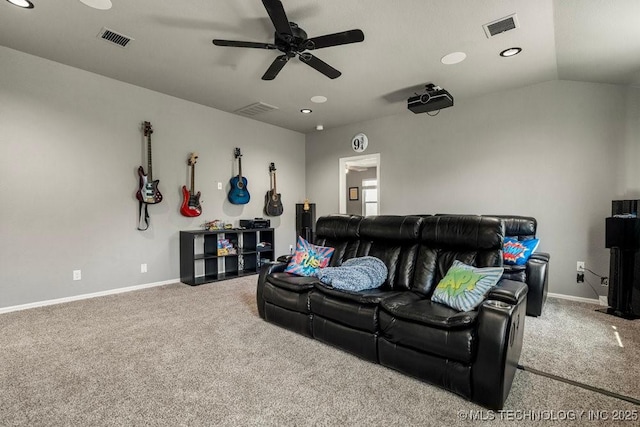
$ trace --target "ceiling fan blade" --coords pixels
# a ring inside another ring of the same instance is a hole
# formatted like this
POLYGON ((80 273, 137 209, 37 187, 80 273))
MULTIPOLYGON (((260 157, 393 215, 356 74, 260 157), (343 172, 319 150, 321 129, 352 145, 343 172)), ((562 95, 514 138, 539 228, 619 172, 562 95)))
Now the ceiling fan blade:
POLYGON ((299 55, 299 59, 303 62, 320 72, 329 78, 334 79, 340 76, 341 72, 332 67, 323 61, 312 55, 308 53, 304 53, 299 55))
POLYGON ((362 42, 364 39, 364 35, 362 31, 358 29, 352 30, 311 38, 305 42, 305 48, 310 50, 323 48, 333 46, 353 43, 362 42))
POLYGON ((243 41, 236 41, 226 40, 214 39, 212 44, 219 46, 238 47, 251 48, 272 49, 276 49, 275 45, 268 43, 249 42, 243 41))
POLYGON ((293 35, 286 13, 282 4, 280 0, 262 0, 264 6, 267 11, 272 22, 275 28, 277 33, 282 34, 293 35))
POLYGON ((262 80, 273 80, 287 63, 290 58, 286 55, 280 55, 275 59, 262 77, 262 80))

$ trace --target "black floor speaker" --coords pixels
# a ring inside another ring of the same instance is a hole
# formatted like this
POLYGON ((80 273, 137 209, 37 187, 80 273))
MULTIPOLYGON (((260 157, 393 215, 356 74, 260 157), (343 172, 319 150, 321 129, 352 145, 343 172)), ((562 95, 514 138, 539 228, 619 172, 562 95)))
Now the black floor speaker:
MULTIPOLYGON (((608 294, 608 302, 609 308, 605 309, 606 313, 629 319, 640 318, 640 219, 632 217, 614 217, 606 218, 605 241, 605 246, 610 249, 610 278, 608 294)), ((612 201, 612 215, 637 214, 638 200, 612 201)))
POLYGON ((296 229, 297 235, 302 237, 309 242, 314 242, 315 238, 315 230, 316 208, 315 203, 305 203, 303 204, 296 204, 296 229))

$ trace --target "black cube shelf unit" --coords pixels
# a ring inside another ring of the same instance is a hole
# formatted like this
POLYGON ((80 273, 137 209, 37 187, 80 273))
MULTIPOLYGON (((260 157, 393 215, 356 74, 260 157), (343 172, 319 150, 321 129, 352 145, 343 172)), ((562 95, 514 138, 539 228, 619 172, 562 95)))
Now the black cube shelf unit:
POLYGON ((201 230, 180 231, 180 282, 193 286, 258 273, 263 263, 274 260, 274 228, 261 228, 259 229, 249 229, 201 230), (235 249, 235 253, 218 255, 218 243, 226 239, 235 249))

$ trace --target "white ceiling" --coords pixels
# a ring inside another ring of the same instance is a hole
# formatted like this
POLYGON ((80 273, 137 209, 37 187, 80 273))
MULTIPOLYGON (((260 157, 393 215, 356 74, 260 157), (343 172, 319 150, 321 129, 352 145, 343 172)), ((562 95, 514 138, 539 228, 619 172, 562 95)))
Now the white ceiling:
POLYGON ((333 81, 296 59, 289 62, 273 82, 260 79, 279 51, 213 46, 213 38, 273 43, 273 26, 260 0, 192 0, 170 1, 146 0, 113 0, 113 7, 106 11, 93 9, 76 0, 32 0, 36 7, 27 11, 0 0, 0 45, 229 112, 256 102, 264 102, 280 109, 257 115, 254 119, 305 133, 314 131, 320 123, 325 129, 382 116, 401 113, 413 114, 406 109, 406 99, 431 81, 449 90, 458 104, 471 97, 555 79, 561 79, 629 85, 640 85, 640 1, 636 0, 320 0, 281 0, 289 20, 298 23, 311 37, 358 28, 365 32, 364 42, 332 47, 313 52, 316 56, 341 71, 343 75, 333 81), (520 28, 487 39, 482 25, 516 12, 520 28), (136 39, 125 49, 115 46, 96 37, 103 26, 136 39), (458 65, 443 65, 439 58, 454 51, 464 51, 468 58, 458 65), (501 58, 497 53, 511 46, 523 47, 523 52, 514 58, 501 58), (312 104, 310 97, 323 94, 329 100, 323 104, 312 104), (304 116, 298 111, 306 106, 315 110, 304 116))

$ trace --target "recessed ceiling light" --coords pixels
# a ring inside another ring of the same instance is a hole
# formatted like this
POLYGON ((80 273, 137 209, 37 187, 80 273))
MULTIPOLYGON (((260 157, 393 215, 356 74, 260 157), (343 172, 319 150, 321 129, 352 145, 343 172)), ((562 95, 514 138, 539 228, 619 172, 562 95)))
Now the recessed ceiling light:
POLYGON ((518 47, 513 47, 503 50, 504 51, 500 52, 500 56, 505 57, 509 57, 514 56, 518 54, 522 51, 522 48, 518 47))
POLYGON ((327 98, 324 96, 319 95, 311 97, 311 101, 315 103, 323 103, 327 101, 327 98))
POLYGON ((316 128, 316 130, 321 131, 324 129, 323 125, 317 125, 316 128))
POLYGON ((466 54, 463 52, 455 52, 448 54, 441 58, 442 63, 447 65, 451 65, 459 63, 466 59, 466 54))
POLYGON ((304 114, 308 114, 312 113, 312 110, 307 108, 303 108, 305 109, 301 109, 300 112, 304 114))
POLYGON ((24 8, 30 9, 34 8, 34 6, 32 2, 28 0, 6 0, 8 1, 14 5, 19 7, 24 8))
POLYGON ((82 3, 90 7, 101 10, 107 10, 112 8, 112 4, 111 0, 80 0, 82 3))

